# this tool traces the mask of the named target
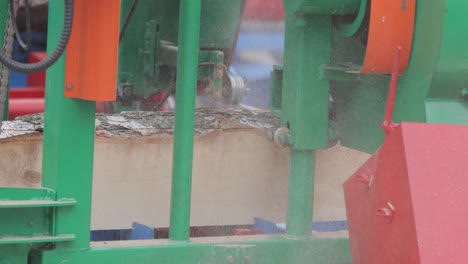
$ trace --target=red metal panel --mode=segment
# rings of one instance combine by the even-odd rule
[[[412,194],[417,234],[421,257],[421,263],[443,263],[447,264],[456,263],[468,263],[468,227],[467,223],[468,217],[468,175],[467,165],[468,149],[468,126],[436,125],[424,125],[408,124],[404,132],[405,149],[408,166],[409,182]]]
[[[42,98],[27,98],[15,99],[11,98],[9,102],[9,114],[8,119],[11,120],[19,116],[36,113],[40,113],[44,112],[44,99]]]
[[[354,175],[344,185],[353,259],[354,263],[422,263],[426,264],[445,263],[468,263],[468,251],[464,250],[468,242],[467,233],[468,206],[465,202],[468,197],[468,179],[465,166],[468,155],[468,127],[461,126],[408,123],[402,123],[385,140],[378,152]],[[365,181],[372,177],[371,186]],[[362,176],[364,172],[371,176]]]
[[[283,20],[285,16],[285,11],[283,5],[282,0],[246,0],[246,6],[244,11],[243,18],[249,20],[267,20],[272,21],[279,20]]]
[[[42,87],[28,87],[24,88],[20,88],[12,89],[11,88],[9,98],[12,99],[16,99],[35,98],[44,98],[45,92],[44,88]]]
[[[28,87],[36,86],[45,87],[45,83],[46,75],[44,70],[40,72],[28,75],[28,79],[27,84]],[[45,60],[47,56],[47,52],[31,52],[29,56],[29,63],[34,63],[39,62]]]

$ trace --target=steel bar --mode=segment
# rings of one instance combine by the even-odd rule
[[[197,75],[199,43],[201,0],[184,0],[180,1],[179,28],[178,71],[177,73],[176,88],[177,93],[176,102],[176,110],[173,155],[172,178],[171,207],[170,218],[170,231],[169,236],[171,240],[181,241],[188,240],[189,236],[190,215],[192,176],[193,149],[194,131],[195,107]]]
[[[288,15],[286,19],[285,36],[285,55],[283,81],[281,120],[281,126],[290,129],[292,147],[297,150],[305,150],[327,148],[328,142],[329,81],[321,79],[322,74],[320,68],[330,63],[331,43],[331,16],[314,16],[310,15],[300,16]]]
[[[95,111],[95,102],[64,98],[65,59],[63,55],[60,60],[47,71],[46,86],[46,98],[43,155],[42,186],[57,191],[57,199],[70,198],[77,200],[77,205],[72,208],[58,208],[55,224],[55,234],[75,234],[76,240],[70,243],[57,243],[57,248],[61,250],[76,250],[89,248],[90,237],[91,201],[93,166]],[[64,1],[49,1],[48,53],[55,47],[61,34],[64,16]]]
[[[286,228],[287,235],[296,236],[310,236],[311,232],[313,199],[313,187],[314,183],[313,178],[315,167],[315,151],[311,150],[291,150],[290,157],[290,172],[288,196],[287,223]]]
[[[280,263],[296,264],[309,263],[324,263],[347,264],[351,262],[348,238],[323,238],[288,239],[276,236],[250,236],[237,239],[227,239],[212,243],[193,239],[196,243],[171,243],[171,241],[163,240],[156,241],[152,244],[147,242],[138,246],[136,241],[126,241],[99,243],[94,243],[90,250],[84,251],[73,251],[66,254],[59,254],[55,251],[32,252],[32,263],[105,263],[121,264],[136,263],[142,264],[157,263],[230,263],[227,257],[224,262],[218,262],[220,257],[215,254],[215,248],[226,247],[226,251],[236,254],[243,245],[256,246],[252,249],[256,254],[251,262],[236,258],[234,263],[269,263],[273,264]]]

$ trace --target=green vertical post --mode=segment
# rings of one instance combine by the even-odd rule
[[[331,16],[319,15],[302,15],[290,14],[286,16],[285,39],[285,46],[281,118],[281,126],[289,128],[291,135],[291,141],[294,149],[306,150],[327,148],[328,142],[329,81],[322,79],[321,67],[330,63],[331,45]]]
[[[65,57],[63,56],[56,64],[47,70],[45,108],[45,119],[43,153],[42,185],[46,188],[54,189],[57,193],[57,199],[72,198],[77,199],[77,205],[69,208],[58,208],[56,212],[55,234],[75,234],[76,238],[74,242],[57,244],[57,249],[74,250],[89,248],[90,236],[92,179],[93,171],[94,136],[95,114],[95,102],[64,98]],[[55,48],[62,31],[64,16],[64,1],[49,1],[48,53]]]
[[[4,46],[6,31],[7,21],[8,19],[9,1],[0,1],[0,47]],[[8,104],[9,92],[8,94],[7,92],[6,97],[4,104],[3,115],[3,120],[7,120],[8,118]],[[2,53],[4,51],[3,48],[1,50]],[[3,68],[3,65],[1,65],[1,68]]]
[[[311,236],[311,229],[313,206],[313,190],[314,182],[313,178],[315,167],[315,151],[311,150],[290,150],[290,173],[288,194],[286,234],[293,236]]]
[[[326,148],[328,140],[329,82],[321,78],[321,67],[330,62],[331,46],[331,15],[300,15],[293,13],[287,15],[285,33],[285,55],[282,100],[281,125],[289,129],[291,149],[290,156],[290,173],[288,197],[288,205],[286,234],[293,236],[311,236],[311,230],[313,199],[313,187],[315,163],[315,149]]]
[[[189,236],[191,198],[193,152],[195,110],[196,91],[198,60],[200,24],[201,0],[181,0],[180,5],[179,25],[178,58],[176,88],[176,108],[173,157],[172,182],[170,223],[169,238],[176,241],[183,241],[188,240]]]
[[[6,98],[4,103],[4,107],[3,120],[8,120],[9,110],[9,96],[10,92],[8,87],[8,90],[6,94]]]

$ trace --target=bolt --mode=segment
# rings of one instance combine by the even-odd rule
[[[31,228],[33,225],[33,221],[31,219],[28,223],[28,224]]]
[[[290,145],[289,138],[289,129],[285,128],[280,128],[276,130],[274,134],[274,141],[281,146],[285,147]]]
[[[464,88],[460,91],[461,96],[466,100],[468,100],[468,87]]]
[[[391,202],[387,202],[388,207],[384,207],[376,209],[375,211],[376,215],[387,219],[390,220],[392,220],[394,216],[395,210],[395,208]]]
[[[73,85],[71,84],[67,84],[66,87],[66,89],[70,91],[71,90],[73,89]]]

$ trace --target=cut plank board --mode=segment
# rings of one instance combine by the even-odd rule
[[[277,222],[285,222],[289,163],[289,150],[269,141],[267,131],[279,127],[279,120],[270,113],[228,109],[198,109],[197,113],[194,158],[191,226],[252,224],[255,216]],[[128,112],[116,115],[97,115],[93,191],[92,226],[94,230],[130,228],[133,221],[153,226],[166,227],[169,222],[173,133],[173,113]],[[32,115],[4,123],[0,139],[0,186],[17,187],[40,187],[42,151],[42,115]],[[339,146],[318,153],[316,173],[314,221],[342,220],[346,218],[341,185],[370,155]]]

